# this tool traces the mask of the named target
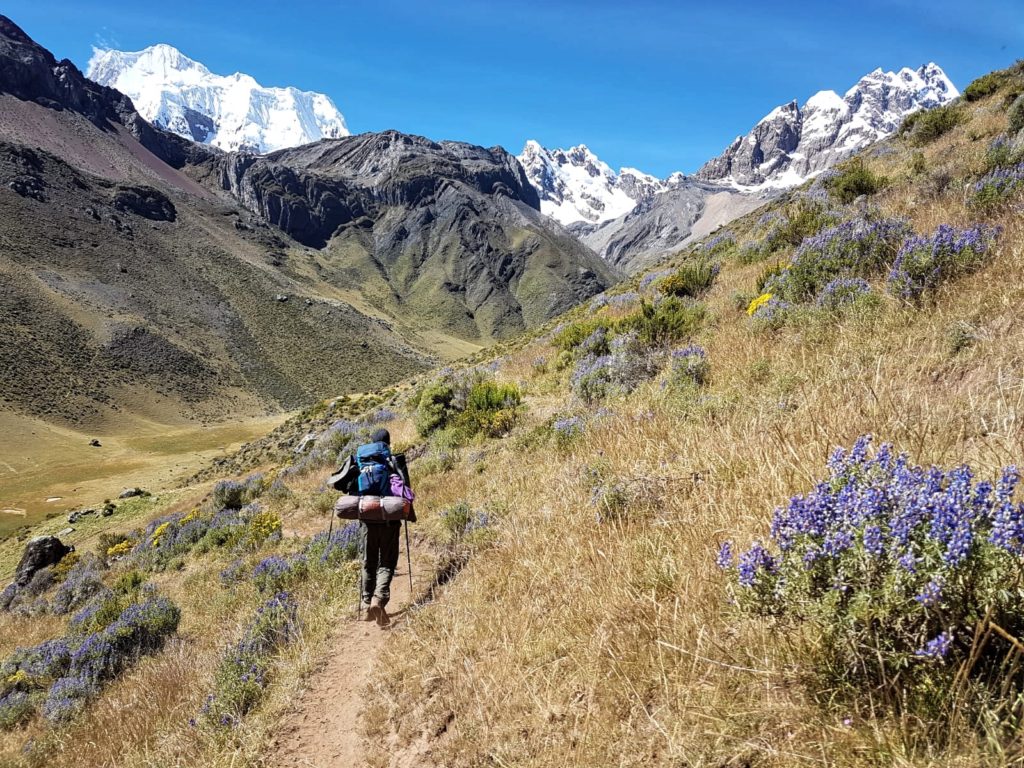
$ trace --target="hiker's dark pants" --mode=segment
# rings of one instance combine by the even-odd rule
[[[375,596],[385,606],[390,600],[390,585],[398,562],[401,522],[369,522],[361,521],[360,541],[363,553],[362,596],[363,603],[369,602]]]

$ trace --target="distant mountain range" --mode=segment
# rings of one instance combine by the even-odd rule
[[[931,62],[915,70],[904,68],[894,73],[878,69],[864,76],[842,96],[831,90],[822,90],[801,105],[795,100],[773,109],[746,134],[740,136],[719,156],[708,161],[691,179],[677,171],[663,180],[629,166],[615,172],[583,143],[567,149],[547,149],[535,140],[527,141],[518,159],[539,196],[541,212],[566,226],[578,224],[599,226],[651,205],[656,195],[702,181],[744,191],[780,189],[798,184],[895,131],[907,114],[947,103],[960,94],[939,66]],[[247,74],[217,75],[171,46],[162,43],[134,53],[114,50],[96,51],[88,66],[87,77],[128,95],[141,115],[153,124],[184,137],[229,151],[247,151],[261,154],[349,134],[344,118],[327,95],[288,88],[264,88]]]
[[[539,210],[539,198],[516,159],[504,151],[389,132],[326,139],[265,154],[227,152],[182,137],[145,121],[127,95],[89,79],[69,60],[58,60],[10,20],[0,15],[0,220],[4,221],[0,272],[0,409],[57,423],[101,427],[139,417],[162,424],[253,415],[300,406],[326,396],[374,389],[537,325],[598,293],[620,278],[615,270]]]
[[[219,76],[167,45],[132,53],[99,51],[89,65],[90,80],[70,60],[59,60],[0,15],[0,218],[8,223],[0,265],[0,325],[14,330],[0,341],[0,369],[19,373],[0,378],[0,401],[54,421],[99,422],[111,415],[120,391],[139,392],[137,408],[181,418],[222,414],[226,402],[238,413],[293,406],[338,391],[375,387],[539,324],[765,202],[783,186],[798,183],[894,131],[907,113],[949,102],[958,92],[937,66],[867,75],[842,98],[830,91],[778,108],[693,177],[676,172],[663,180],[629,167],[615,172],[584,145],[551,151],[530,140],[518,158],[503,150],[388,131],[349,136],[344,119],[327,96],[285,88],[264,88],[247,75]]]
[[[344,118],[330,98],[323,94],[301,91],[295,88],[267,88],[248,75],[239,73],[228,76],[217,75],[170,45],[158,44],[137,52],[98,49],[90,60],[86,76],[97,83],[114,88],[131,98],[136,109],[150,123],[189,139],[228,151],[247,151],[262,153],[314,142],[324,138],[337,138],[350,135]]]

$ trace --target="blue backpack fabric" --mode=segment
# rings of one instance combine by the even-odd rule
[[[391,494],[390,480],[392,455],[388,444],[383,442],[364,444],[356,450],[356,462],[359,469],[358,484],[358,495],[387,496]]]

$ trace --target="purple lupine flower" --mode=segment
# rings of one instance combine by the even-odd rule
[[[920,593],[914,597],[917,602],[926,607],[933,607],[937,605],[941,602],[943,585],[941,580],[937,579],[933,579],[928,582]]]
[[[942,223],[931,236],[913,236],[908,238],[900,249],[889,272],[887,286],[890,293],[909,301],[917,301],[945,280],[972,271],[983,263],[992,245],[1000,233],[1000,229],[982,225],[961,229]]]
[[[732,542],[728,540],[721,542],[716,558],[716,563],[719,568],[724,570],[732,567],[734,558],[733,559]]]
[[[826,284],[819,293],[816,299],[817,306],[826,309],[837,309],[853,302],[860,297],[870,292],[870,285],[862,278],[837,277]]]
[[[949,632],[944,631],[934,638],[928,641],[923,648],[916,651],[915,655],[926,658],[935,659],[944,659],[947,655],[950,649],[953,638]]]

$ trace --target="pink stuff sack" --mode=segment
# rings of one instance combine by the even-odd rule
[[[390,483],[391,495],[411,501],[415,500],[415,495],[412,489],[407,486],[399,473],[392,473],[390,476]]]

